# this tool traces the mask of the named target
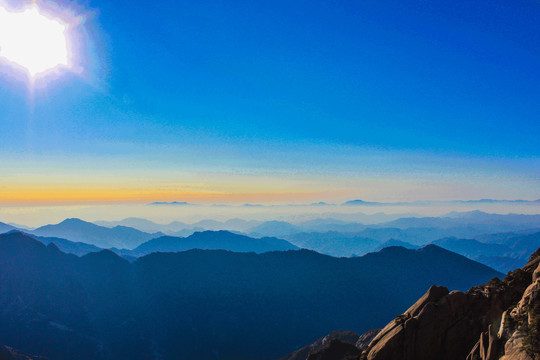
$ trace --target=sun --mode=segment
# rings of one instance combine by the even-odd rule
[[[18,12],[12,12],[0,5],[0,59],[9,64],[22,68],[32,77],[56,68],[70,66],[67,35],[68,25],[60,20],[48,16],[41,13],[35,4],[30,7]]]

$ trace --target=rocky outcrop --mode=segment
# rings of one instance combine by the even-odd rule
[[[282,360],[320,360],[327,359],[331,360],[336,359],[357,359],[362,353],[362,351],[382,329],[374,329],[366,332],[359,336],[359,335],[352,331],[337,330],[324,337],[319,339],[313,343],[298,350],[281,359]]]
[[[478,359],[485,360],[540,360],[540,258],[537,252],[523,269],[529,273],[532,271],[532,282],[525,290],[519,302],[507,310],[503,312],[499,325],[498,330],[490,325],[488,331],[481,334],[479,340],[474,347],[467,358],[467,360],[474,360]]]
[[[364,351],[362,358],[369,360],[388,360],[392,359],[413,360],[451,360],[456,359],[479,360],[522,360],[539,359],[538,339],[538,288],[540,282],[538,272],[540,258],[538,250],[526,266],[508,274],[503,281],[496,278],[484,285],[475,287],[464,293],[455,291],[449,293],[445,288],[434,286],[408,310],[386,326]]]
[[[361,354],[356,354],[353,350],[336,340],[311,355],[333,354],[327,359],[338,360],[460,360],[540,360],[540,249],[538,249],[523,268],[508,273],[504,280],[494,278],[484,285],[474,287],[466,292],[454,291],[450,292],[445,287],[433,286],[415,304],[384,327],[368,344],[357,341],[356,347]],[[322,357],[307,357],[296,357],[295,359],[322,359]]]
[[[336,347],[336,351],[342,351],[342,349],[347,348],[346,344],[356,348],[356,344],[360,339],[359,335],[352,331],[337,330],[324,337],[319,339],[313,343],[298,350],[281,359],[282,360],[304,360],[309,358],[313,360],[314,358],[310,358],[310,355],[315,354],[321,354],[326,349],[332,347]],[[341,350],[337,350],[338,346]]]
[[[366,331],[366,332],[359,336],[359,337],[355,344],[356,347],[362,350],[366,348],[377,335],[378,335],[381,330],[379,327],[378,329],[374,329]]]
[[[330,342],[329,346],[322,349],[318,351],[313,352],[308,356],[307,360],[330,360],[337,359],[352,360],[357,358],[361,354],[361,350],[360,350],[355,346],[349,343],[339,341],[341,340],[334,339]]]

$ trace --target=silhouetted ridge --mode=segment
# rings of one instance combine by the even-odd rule
[[[150,359],[159,355],[162,359],[215,359],[216,351],[223,360],[260,359],[274,359],[337,328],[348,328],[360,333],[392,319],[425,291],[434,282],[451,288],[464,289],[501,274],[463,257],[433,247],[434,256],[427,251],[394,248],[356,258],[336,258],[306,250],[272,251],[259,254],[252,252],[243,253],[220,250],[192,250],[175,253],[154,253],[130,263],[108,250],[77,257],[60,252],[53,246],[47,247],[35,240],[20,233],[0,235],[0,333],[1,340],[28,353],[45,354],[53,360],[73,360]]]
[[[185,238],[181,237],[164,236],[154,239],[148,241],[129,252],[123,253],[136,256],[142,256],[154,252],[178,252],[192,249],[227,250],[238,252],[254,252],[259,253],[271,251],[297,249],[298,248],[284,240],[266,237],[264,238],[253,238],[246,236],[232,233],[228,231],[206,231],[202,232],[197,232]]]
[[[81,261],[92,264],[97,265],[109,265],[107,266],[116,265],[125,265],[129,264],[129,262],[110,250],[105,249],[98,252],[93,252],[85,255],[81,257]]]
[[[49,243],[46,247],[49,251],[56,252],[61,252],[59,248],[56,244],[52,243]]]
[[[9,231],[16,230],[17,230],[14,226],[0,222],[0,233],[5,233]]]
[[[66,219],[59,223],[60,224],[70,224],[81,225],[90,227],[94,227],[97,226],[93,224],[82,220],[78,218],[66,218]]]
[[[103,248],[120,248],[131,249],[153,238],[164,235],[161,233],[150,234],[135,229],[123,226],[118,226],[111,228],[101,226],[75,218],[71,218],[54,225],[46,225],[29,232],[35,235],[47,237],[54,237],[66,239],[75,242],[81,242]]]
[[[12,251],[18,249],[22,251],[31,252],[38,252],[42,251],[46,249],[45,245],[31,237],[26,235],[19,231],[13,231],[8,233],[0,235],[0,249],[5,250],[10,250]]]

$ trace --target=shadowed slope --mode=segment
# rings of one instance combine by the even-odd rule
[[[46,246],[20,233],[0,235],[0,309],[0,337],[8,344],[29,353],[45,355],[53,359],[146,359],[160,356],[164,359],[214,359],[217,352],[221,359],[269,359],[276,358],[337,328],[348,328],[361,332],[391,319],[433,283],[443,284],[452,288],[464,289],[499,274],[487,267],[435,246],[414,250],[395,247],[358,258],[338,259],[305,250],[258,254],[213,250],[193,250],[177,253],[156,253],[143,257],[131,264],[108,250],[89,254],[81,258],[60,252],[55,245]]]

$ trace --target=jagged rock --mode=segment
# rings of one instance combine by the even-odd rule
[[[488,331],[481,333],[479,342],[474,346],[472,351],[468,355],[466,360],[494,360],[498,359],[498,353],[499,355],[498,347],[500,342],[491,325],[489,325]]]
[[[355,359],[360,355],[362,351],[382,329],[373,329],[359,335],[352,331],[347,331],[337,330],[311,344],[296,351],[281,359],[286,360],[343,359],[347,356],[347,358]],[[349,345],[354,346],[353,350]],[[343,354],[340,356],[337,354]]]
[[[538,328],[538,289],[539,278],[537,266],[540,259],[537,251],[526,266],[508,274],[503,281],[496,278],[484,285],[475,287],[464,293],[456,291],[449,293],[443,287],[433,287],[408,310],[386,326],[364,351],[363,358],[370,360],[389,360],[393,359],[412,360],[451,360],[455,359],[480,360],[491,360],[502,359],[506,360],[537,359],[536,357],[522,357],[524,340],[531,354],[538,351],[535,347],[540,340],[534,337]],[[504,311],[519,301],[517,307],[511,312]],[[527,319],[526,325],[519,325],[518,319]],[[527,331],[523,332],[517,331],[527,326]],[[507,354],[516,354],[519,347],[519,357]],[[531,337],[532,327],[536,331]],[[533,277],[536,281],[531,284]]]
[[[280,360],[304,360],[308,359],[310,355],[314,353],[318,353],[332,345],[335,346],[339,344],[334,342],[334,340],[338,340],[340,343],[345,344],[353,345],[354,346],[359,339],[359,335],[352,331],[337,330],[324,337],[319,339],[313,343],[294,352]],[[340,349],[344,347],[340,345]]]
[[[538,275],[540,272],[540,264],[537,260],[537,266],[533,273],[533,282],[524,292],[520,301],[510,312],[506,312],[506,321],[501,323],[501,327],[499,330],[499,336],[502,341],[505,341],[504,351],[501,360],[540,360],[540,278]]]
[[[355,344],[355,346],[361,350],[364,350],[378,334],[382,329],[378,328],[379,329],[375,329],[369,330],[362,334],[358,339]]]
[[[407,311],[385,327],[364,352],[363,357],[369,360],[403,359],[418,360],[443,359],[494,360],[498,359],[511,360],[538,359],[538,313],[538,263],[540,259],[537,251],[526,266],[508,274],[503,281],[496,278],[484,285],[475,287],[464,293],[454,291],[445,296],[445,289],[433,287]],[[520,301],[510,313],[505,310]],[[525,324],[519,325],[519,319],[526,319]],[[529,356],[524,348],[528,346]]]
[[[340,359],[347,360],[356,358],[361,354],[361,350],[358,349],[355,345],[345,342],[343,342],[337,339],[333,339],[327,346],[320,350],[314,352],[310,354],[307,358],[307,360],[331,360]]]

